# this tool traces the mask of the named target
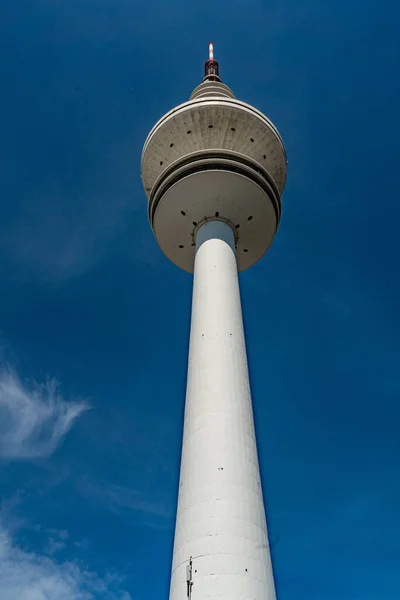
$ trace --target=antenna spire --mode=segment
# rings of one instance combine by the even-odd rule
[[[219,75],[219,66],[218,62],[214,58],[214,47],[213,43],[209,43],[209,58],[205,64],[205,76],[202,82],[209,81],[216,81],[221,82]]]

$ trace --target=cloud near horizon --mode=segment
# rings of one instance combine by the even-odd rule
[[[74,422],[90,406],[85,402],[66,402],[59,391],[57,382],[53,379],[49,379],[44,385],[33,382],[29,384],[23,383],[16,373],[9,369],[3,369],[0,373],[0,459],[17,460],[44,458],[50,456],[60,444],[65,436],[71,428]]]
[[[122,580],[108,572],[102,577],[75,562],[57,562],[54,558],[37,553],[23,550],[16,544],[7,530],[0,521],[0,580],[1,600],[93,600],[99,598],[103,600],[132,600],[130,594],[119,587]]]

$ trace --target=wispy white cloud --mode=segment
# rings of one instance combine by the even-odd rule
[[[86,402],[69,402],[65,401],[59,391],[57,383],[54,379],[50,379],[44,384],[38,384],[34,382],[27,384],[22,382],[16,373],[4,368],[0,373],[0,458],[7,459],[29,459],[46,457],[52,454],[68,432],[78,416],[89,408]]]
[[[73,546],[78,549],[84,551],[82,550],[86,550],[89,545],[89,540],[85,539],[84,539],[73,542]]]
[[[52,558],[33,552],[28,552],[19,547],[15,543],[8,531],[0,524],[0,587],[2,600],[93,600],[97,599],[108,600],[131,600],[130,594],[121,588],[122,583],[120,578],[110,573],[101,576],[74,562],[67,562],[59,563]]]
[[[83,477],[79,486],[82,496],[89,498],[93,501],[104,506],[113,513],[126,515],[130,513],[141,513],[149,516],[158,517],[164,519],[171,517],[171,513],[165,505],[165,504],[156,499],[146,497],[142,491],[104,481],[99,481],[93,482]]]
[[[69,535],[66,530],[48,529],[47,532],[49,534],[49,538],[46,546],[45,553],[53,556],[58,552],[66,548]]]

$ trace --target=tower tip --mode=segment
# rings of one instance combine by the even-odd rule
[[[216,81],[220,82],[221,80],[219,76],[219,67],[218,63],[214,58],[214,47],[213,43],[209,43],[209,57],[205,64],[205,76],[203,81]]]

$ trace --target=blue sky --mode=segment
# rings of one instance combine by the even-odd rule
[[[1,10],[0,185],[0,580],[1,600],[149,600],[167,598],[179,461],[192,278],[167,262],[157,247],[147,222],[145,197],[140,183],[140,153],[145,137],[156,120],[176,104],[185,101],[202,76],[208,42],[213,40],[223,79],[241,99],[265,112],[278,127],[287,148],[289,167],[280,230],[267,257],[240,277],[261,462],[279,600],[397,600],[400,596],[400,482],[400,417],[398,223],[400,219],[398,161],[400,79],[397,25],[400,8],[391,0],[269,0],[138,2],[131,0],[4,0]]]

